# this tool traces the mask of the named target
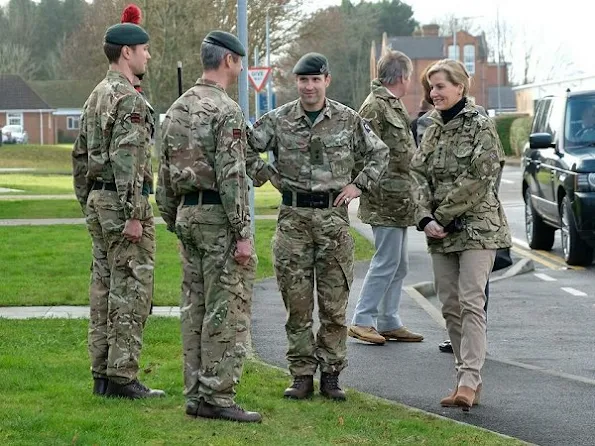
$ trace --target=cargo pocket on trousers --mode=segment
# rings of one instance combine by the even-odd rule
[[[353,282],[354,251],[354,240],[348,230],[341,233],[338,241],[338,245],[336,249],[335,258],[343,274],[347,290],[350,290]]]

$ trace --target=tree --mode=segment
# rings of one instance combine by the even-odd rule
[[[2,43],[0,46],[0,74],[16,74],[27,80],[31,80],[37,71],[37,68],[33,62],[31,56],[29,49],[21,45],[9,43]]]
[[[143,25],[150,36],[150,52],[152,57],[143,86],[151,101],[158,111],[165,111],[177,96],[176,71],[177,61],[182,61],[184,70],[184,89],[190,87],[201,73],[200,56],[200,44],[210,30],[221,29],[236,33],[236,0],[141,0],[136,3],[141,7],[144,16]],[[105,74],[107,63],[101,47],[103,36],[108,26],[118,22],[121,12],[128,1],[120,0],[95,0],[90,6],[82,26],[64,45],[62,52],[62,63],[70,78],[99,81]],[[258,2],[251,2],[248,17],[250,33],[249,51],[258,43],[260,48],[264,48],[264,25],[266,14],[266,9],[270,7],[271,27],[271,48],[278,48],[287,40],[299,16],[290,13],[288,8],[278,8],[287,4],[290,8],[298,3],[294,1],[282,3],[278,0],[262,0]]]

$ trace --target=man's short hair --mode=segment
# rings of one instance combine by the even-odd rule
[[[212,44],[207,42],[203,41],[201,45],[201,50],[200,54],[203,70],[217,70],[227,55],[230,54],[232,55],[234,61],[236,61],[240,56],[225,48],[221,46]]]
[[[410,78],[413,70],[412,63],[409,57],[399,51],[391,50],[380,58],[377,66],[378,78],[383,84],[392,85],[397,83],[398,81],[408,79]]]
[[[103,48],[106,56],[110,64],[111,63],[117,63],[121,55],[123,45],[115,44],[114,43],[104,42]]]

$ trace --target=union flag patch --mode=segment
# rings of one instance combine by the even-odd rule
[[[141,122],[141,117],[139,113],[131,113],[131,117],[130,118],[132,123],[137,124]]]
[[[237,128],[234,128],[233,131],[233,139],[240,139],[242,134],[241,129]]]

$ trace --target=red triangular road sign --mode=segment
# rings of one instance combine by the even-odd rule
[[[257,92],[261,91],[265,85],[269,75],[270,75],[271,71],[271,67],[250,67],[248,70],[248,76],[251,83],[254,88]]]

